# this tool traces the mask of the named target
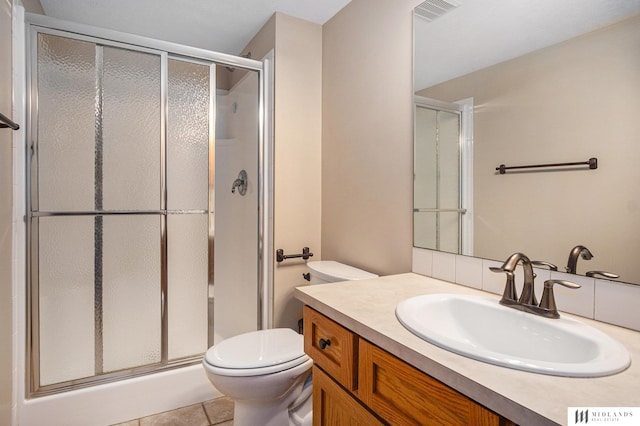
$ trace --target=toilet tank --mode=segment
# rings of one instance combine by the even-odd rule
[[[306,264],[310,274],[310,284],[320,284],[334,282],[359,280],[375,278],[379,276],[378,275],[341,263],[334,261],[313,261]]]

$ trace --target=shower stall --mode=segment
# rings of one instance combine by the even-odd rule
[[[27,312],[26,396],[38,397],[199,364],[206,349],[219,339],[268,326],[269,311],[265,301],[268,283],[264,249],[267,234],[265,188],[267,173],[263,133],[265,93],[264,67],[262,62],[29,15],[26,32],[28,125],[25,153],[26,174]],[[244,191],[231,190],[241,171],[245,171]]]

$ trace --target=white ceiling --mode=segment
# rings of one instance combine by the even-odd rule
[[[459,4],[457,8],[431,22],[415,17],[415,87],[421,89],[554,44],[623,19],[640,12],[640,0],[452,0]]]
[[[40,0],[46,15],[65,20],[101,27],[225,53],[237,55],[276,11],[323,25],[351,0]]]
[[[568,39],[640,12],[640,0],[448,0],[460,6],[430,23],[416,17],[415,34],[415,76],[417,88],[424,88]],[[323,25],[351,0],[40,0],[46,14],[57,18],[183,44],[229,54],[238,54],[276,11]]]

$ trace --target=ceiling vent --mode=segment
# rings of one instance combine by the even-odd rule
[[[432,21],[451,11],[459,6],[459,4],[450,0],[427,0],[422,3],[415,8],[415,14],[423,18],[428,21]]]

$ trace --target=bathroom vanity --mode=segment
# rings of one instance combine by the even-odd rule
[[[419,424],[432,423],[452,425],[464,425],[505,426],[513,424],[449,387],[432,378],[316,311],[306,305],[304,313],[305,333],[305,352],[314,359],[313,384],[314,423],[318,425],[355,424],[365,425],[402,424]]]
[[[620,374],[597,378],[575,378],[551,376],[515,370],[478,361],[444,350],[417,337],[402,326],[395,316],[395,307],[400,302],[416,295],[443,293],[481,295],[494,298],[498,302],[498,296],[420,275],[410,273],[365,280],[296,288],[296,295],[305,305],[305,351],[314,359],[314,424],[426,424],[430,423],[476,425],[550,425],[567,423],[569,407],[640,407],[640,366],[634,361],[640,359],[640,333],[630,330],[562,313],[597,328],[625,345],[632,357],[631,366]]]

